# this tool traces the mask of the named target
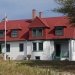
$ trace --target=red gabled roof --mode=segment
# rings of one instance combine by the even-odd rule
[[[35,28],[40,27],[45,27],[49,28],[48,24],[47,24],[46,20],[38,17],[36,17],[29,26],[29,28],[33,28],[37,27]]]
[[[6,23],[7,31],[7,38],[6,36],[8,42],[9,41],[16,41],[20,40],[18,41],[25,40],[29,40],[29,36],[31,36],[31,34],[29,34],[29,30],[30,32],[29,28],[33,28],[42,27],[47,28],[46,34],[46,38],[41,37],[43,38],[41,39],[75,39],[75,27],[73,27],[70,25],[68,17],[57,17],[43,18],[36,17],[34,20],[29,19],[27,20],[10,20]],[[64,28],[64,35],[61,36],[57,36],[54,34],[54,30],[56,26],[63,26]],[[19,31],[19,36],[18,37],[14,38],[11,37],[11,31],[14,29],[18,29]],[[4,22],[0,22],[0,30],[4,30]],[[4,38],[0,38],[0,41],[4,41]]]
[[[7,37],[7,41],[12,41],[23,40],[27,40],[28,39],[28,35],[29,27],[28,29],[29,24],[30,23],[28,23],[24,20],[10,20],[6,22],[7,35],[6,39]],[[19,34],[20,35],[16,38],[12,38],[11,35],[11,30],[13,29],[20,29]],[[1,22],[0,25],[0,30],[4,30],[4,22]],[[5,38],[0,38],[0,41],[3,41],[4,39]]]
[[[62,16],[64,17],[57,17],[47,18],[43,18],[46,19],[47,22],[50,28],[48,31],[50,33],[47,33],[47,39],[66,39],[75,38],[73,35],[75,34],[74,32],[75,28],[70,25],[68,17]],[[57,36],[54,34],[54,30],[56,26],[63,26],[64,28],[64,34],[61,36]]]
[[[50,25],[50,27],[57,26],[68,26],[69,25],[69,21],[68,17],[64,16],[60,17],[54,17],[44,18],[46,21],[49,27]]]

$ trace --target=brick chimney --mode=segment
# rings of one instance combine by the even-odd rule
[[[34,8],[32,11],[32,18],[33,20],[36,16],[36,10]]]
[[[42,18],[42,12],[39,12],[39,17]]]

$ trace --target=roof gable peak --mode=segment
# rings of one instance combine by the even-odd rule
[[[37,16],[36,16],[34,20],[32,22],[29,27],[31,28],[36,27],[45,27],[49,28],[49,27],[45,19],[41,18]]]

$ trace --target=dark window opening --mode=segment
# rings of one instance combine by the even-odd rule
[[[18,37],[18,30],[12,30],[11,35],[13,37]]]
[[[33,43],[33,51],[37,51],[37,43]]]
[[[43,49],[43,42],[40,42],[39,45],[39,50],[42,51]]]
[[[36,61],[37,60],[40,60],[40,56],[35,56]]]
[[[6,52],[10,52],[10,44],[6,44]]]
[[[0,30],[0,37],[4,37],[4,31],[2,30]]]
[[[59,26],[57,27],[55,27],[55,35],[59,36],[63,35],[64,31],[64,28]]]
[[[20,53],[21,52],[23,52],[24,48],[23,43],[19,44]]]
[[[42,36],[42,29],[38,28],[40,29],[32,29],[32,36]]]
[[[0,46],[0,53],[2,53],[1,43]]]

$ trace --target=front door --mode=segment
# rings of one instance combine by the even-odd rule
[[[61,44],[55,44],[55,56],[56,58],[60,58],[61,48]]]

